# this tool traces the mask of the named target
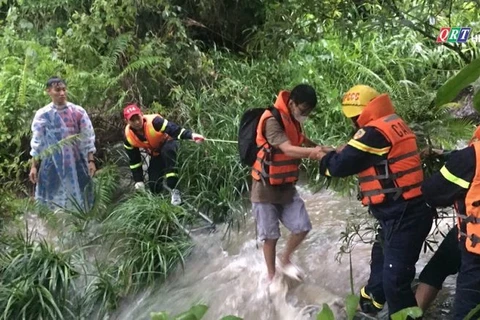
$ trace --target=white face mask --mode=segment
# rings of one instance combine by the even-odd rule
[[[302,124],[306,121],[307,117],[308,116],[304,116],[298,115],[294,117],[296,118],[295,119],[301,124]]]

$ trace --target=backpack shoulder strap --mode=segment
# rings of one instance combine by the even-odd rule
[[[271,112],[273,116],[279,123],[282,129],[285,130],[282,118],[280,113],[278,109],[273,106],[269,106],[267,109]]]

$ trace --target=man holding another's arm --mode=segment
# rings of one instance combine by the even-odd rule
[[[324,155],[320,163],[320,174],[335,177],[344,177],[357,174],[360,186],[359,198],[364,206],[368,206],[370,213],[378,220],[381,227],[371,252],[370,276],[367,285],[360,290],[360,306],[363,312],[374,314],[383,309],[384,303],[388,303],[390,316],[402,309],[418,305],[411,289],[411,283],[415,275],[415,266],[423,243],[430,230],[433,221],[434,211],[426,205],[420,189],[423,178],[422,166],[418,152],[415,135],[403,120],[398,116],[388,95],[379,93],[369,86],[357,85],[352,88],[344,95],[342,103],[344,114],[351,119],[358,131],[346,145]]]

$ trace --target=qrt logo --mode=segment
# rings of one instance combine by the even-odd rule
[[[442,43],[446,42],[453,43],[465,43],[468,39],[471,32],[471,28],[467,27],[442,27],[436,40],[437,43]],[[480,42],[480,37],[477,35],[472,38],[473,41]]]

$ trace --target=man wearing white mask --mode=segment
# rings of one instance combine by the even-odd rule
[[[281,91],[278,95],[272,111],[266,110],[258,122],[256,138],[256,144],[259,148],[257,159],[252,167],[252,185],[251,192],[252,212],[257,224],[258,236],[259,240],[264,242],[263,250],[268,272],[267,280],[269,286],[276,275],[276,244],[280,237],[279,220],[291,233],[286,245],[285,251],[280,259],[280,269],[286,276],[298,280],[302,280],[302,271],[293,264],[290,259],[293,252],[302,242],[312,227],[305,205],[298,193],[295,185],[298,178],[300,160],[304,158],[317,159],[322,148],[317,146],[303,134],[301,126],[318,102],[314,88],[305,84],[299,84],[291,91]]]

